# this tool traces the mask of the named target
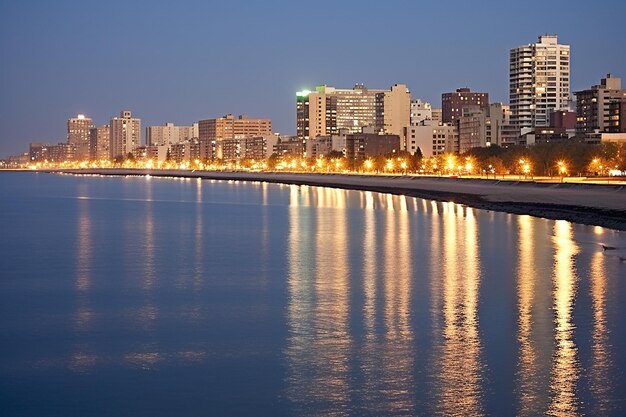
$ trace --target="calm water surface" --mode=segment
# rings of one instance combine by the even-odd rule
[[[153,416],[256,415],[261,416],[506,415],[624,415],[626,411],[626,262],[626,235],[620,232],[564,222],[471,209],[459,205],[384,194],[302,186],[135,177],[82,177],[35,173],[0,173],[0,416]],[[603,253],[599,243],[618,247]]]

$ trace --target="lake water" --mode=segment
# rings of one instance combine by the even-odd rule
[[[34,173],[0,173],[0,416],[216,416],[237,415],[276,416],[485,415],[622,415],[626,414],[626,261],[626,235],[622,232],[552,220],[471,209],[459,205],[386,194],[300,186],[140,177],[89,177]],[[603,253],[600,243],[618,248]]]

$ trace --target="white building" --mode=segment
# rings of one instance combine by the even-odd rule
[[[556,35],[544,35],[539,37],[538,43],[525,45],[510,50],[510,91],[511,125],[517,129],[549,126],[549,115],[551,110],[563,110],[569,108],[570,79],[570,46],[558,44],[558,39]]]
[[[149,146],[167,146],[194,138],[198,138],[198,123],[195,123],[191,126],[176,126],[172,123],[167,123],[163,126],[150,126],[146,128],[146,144]]]
[[[131,111],[120,111],[120,117],[113,117],[110,122],[110,144],[109,149],[111,158],[124,157],[129,153],[131,153],[141,145],[141,120],[137,118],[133,118]]]
[[[407,127],[407,151],[414,155],[418,147],[425,158],[439,155],[445,153],[458,153],[458,131],[456,125],[446,124],[440,124],[431,120],[424,120],[420,125]]]
[[[92,119],[82,114],[78,114],[76,117],[68,119],[67,124],[67,143],[76,147],[76,152],[75,157],[79,160],[86,160],[90,158],[90,130],[94,127],[93,124]]]
[[[411,102],[410,117],[410,125],[418,125],[425,120],[433,120],[432,107],[430,103],[422,101],[421,99],[417,99]]]

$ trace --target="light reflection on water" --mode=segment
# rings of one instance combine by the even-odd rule
[[[577,279],[574,260],[579,248],[572,239],[572,225],[564,221],[556,221],[554,227],[554,238],[555,246],[553,282],[554,290],[553,295],[555,316],[554,329],[555,347],[550,384],[551,400],[548,411],[549,415],[570,416],[577,415],[579,407],[577,392],[577,385],[580,369],[577,354],[577,348],[574,338],[574,327],[572,315],[577,286]]]
[[[89,294],[91,287],[91,279],[90,275],[92,259],[93,246],[91,236],[91,217],[89,211],[89,201],[84,199],[79,199],[77,203],[78,205],[78,221],[76,245],[76,277],[75,281],[76,297],[76,311],[73,319],[74,329],[79,338],[93,326],[95,313],[90,305]],[[96,365],[98,359],[97,355],[93,353],[93,349],[88,342],[78,341],[73,348],[73,352],[69,360],[68,368],[74,372],[79,373],[87,372]],[[80,191],[82,195],[86,192],[83,187]]]
[[[614,404],[614,382],[609,375],[614,366],[611,355],[606,313],[606,280],[607,258],[600,252],[596,252],[592,257],[590,274],[593,309],[592,352],[592,359],[589,371],[589,383],[592,394],[593,406],[591,411],[598,415],[605,415],[612,411]]]
[[[438,342],[433,357],[433,373],[436,377],[433,393],[435,401],[435,413],[439,415],[477,415],[482,413],[482,367],[480,355],[481,348],[478,330],[477,304],[480,276],[480,264],[477,256],[478,250],[477,230],[472,210],[464,208],[453,203],[444,203],[441,220],[443,224],[443,261],[442,315],[443,320],[434,337]]]
[[[533,312],[535,308],[537,292],[536,281],[539,276],[535,263],[536,249],[534,240],[535,232],[535,225],[532,218],[528,216],[519,216],[517,220],[519,232],[519,246],[517,276],[518,308],[518,336],[519,348],[517,368],[517,384],[516,388],[519,396],[519,403],[518,416],[533,416],[540,415],[546,410],[547,392],[545,370],[541,365],[539,355],[545,355],[545,352],[539,352],[534,336],[535,318]]]
[[[93,378],[115,367],[123,378],[181,369],[179,384],[193,368],[204,376],[196,386],[212,393],[229,377],[249,384],[250,392],[233,390],[231,395],[257,399],[253,393],[270,385],[273,394],[263,398],[265,408],[284,407],[275,415],[620,415],[624,408],[624,362],[619,354],[626,346],[619,326],[624,292],[620,279],[625,267],[616,254],[601,252],[599,242],[625,247],[623,237],[614,231],[534,218],[474,210],[451,202],[441,203],[395,195],[302,186],[146,179],[139,188],[130,177],[116,194],[98,195],[82,182],[73,201],[75,214],[68,222],[74,243],[69,254],[69,292],[51,306],[62,309],[34,326],[33,334],[41,334],[48,326],[63,336],[49,352],[39,349],[20,356],[18,347],[5,347],[0,369],[7,375],[27,368],[31,372],[61,372]],[[511,333],[511,348],[500,348],[501,356],[490,356],[493,334],[502,331]],[[113,223],[103,223],[103,214],[119,203],[125,208],[114,212]],[[503,317],[501,330],[488,327],[493,313]],[[248,368],[268,364],[259,377]],[[209,380],[218,369],[226,369],[217,382]],[[6,307],[9,317],[19,316],[18,308]],[[494,384],[496,374],[509,385],[502,387]],[[497,397],[511,398],[514,404],[500,404]],[[3,334],[12,329],[6,318],[2,323]],[[6,340],[20,339],[19,331]],[[233,223],[221,224],[225,215]]]

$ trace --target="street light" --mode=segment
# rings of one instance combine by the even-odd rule
[[[523,158],[519,160],[520,170],[520,174],[523,174],[525,178],[526,177],[529,170],[527,161]],[[521,175],[520,176],[521,178]]]
[[[565,162],[563,161],[558,161],[557,166],[558,164],[558,169],[561,176],[561,182],[564,182],[564,177],[567,172],[567,168]]]

